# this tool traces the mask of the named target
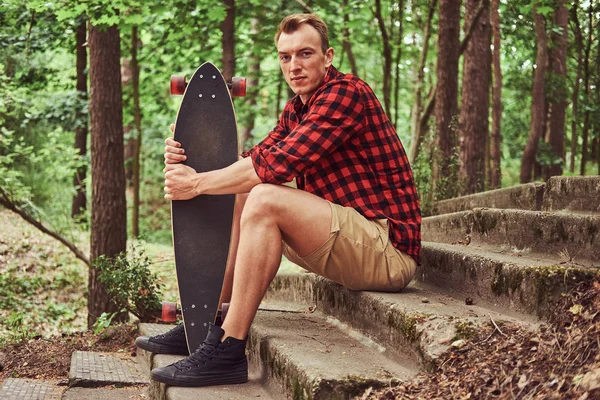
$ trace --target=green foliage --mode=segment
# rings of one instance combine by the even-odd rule
[[[96,321],[93,326],[93,330],[94,334],[98,334],[104,331],[109,327],[110,327],[114,319],[119,313],[127,311],[123,309],[119,312],[109,313],[103,312],[100,316]]]
[[[149,270],[150,261],[141,245],[132,244],[128,252],[122,252],[113,259],[101,256],[92,264],[98,270],[98,278],[105,286],[113,302],[121,309],[132,313],[144,322],[153,320],[162,306],[160,302],[162,285],[158,283],[157,275]],[[106,316],[106,320],[112,321],[113,316]]]

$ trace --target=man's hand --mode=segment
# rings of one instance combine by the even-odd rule
[[[166,193],[164,198],[168,200],[186,200],[194,197],[198,195],[196,190],[198,185],[198,175],[194,169],[180,163],[187,159],[185,152],[180,143],[176,141],[171,137],[165,140],[165,152],[164,157],[166,166],[163,170],[165,177],[165,185],[164,190]],[[170,129],[174,133],[174,124],[171,124]]]
[[[163,171],[165,174],[165,185],[164,189],[165,193],[164,198],[167,200],[187,200],[197,196],[199,193],[199,176],[193,168],[179,163],[167,163]]]
[[[164,153],[165,164],[179,163],[184,161],[188,158],[185,156],[185,152],[180,143],[176,141],[171,137],[165,140],[165,155]],[[172,133],[174,130],[174,123],[170,126]]]

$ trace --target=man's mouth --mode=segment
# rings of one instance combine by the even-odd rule
[[[296,77],[291,77],[291,81],[298,81],[306,78],[303,76],[298,76]]]

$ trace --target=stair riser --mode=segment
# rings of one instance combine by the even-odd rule
[[[544,184],[540,183],[529,183],[531,184],[520,185],[461,197],[457,198],[440,201],[434,204],[433,209],[433,215],[437,215],[464,211],[479,207],[508,208],[527,210],[540,210],[542,206],[542,202],[544,190]]]
[[[592,176],[588,177],[551,177],[546,184],[542,209],[546,211],[559,210],[584,211],[593,212],[600,212],[600,176]]]
[[[445,251],[423,247],[422,254],[422,265],[417,269],[416,278],[421,281],[449,289],[464,294],[465,298],[470,297],[476,302],[480,299],[500,307],[543,317],[547,314],[554,301],[564,292],[582,280],[589,279],[596,274],[596,270],[571,269],[560,266],[540,266],[524,268],[520,265],[497,261],[478,256],[465,255],[457,251]]]
[[[569,215],[561,213],[533,212],[514,210],[476,209],[471,211],[424,218],[422,229],[424,241],[453,244],[459,241],[464,241],[467,233],[470,237],[472,247],[481,244],[494,244],[505,250],[545,253],[554,257],[560,254],[565,261],[600,263],[600,216],[586,215]]]
[[[432,361],[429,356],[422,351],[420,344],[421,329],[420,324],[423,315],[407,313],[393,306],[361,292],[352,291],[326,279],[316,277],[312,275],[307,276],[295,275],[278,275],[273,282],[266,297],[275,299],[288,301],[292,300],[306,304],[316,305],[319,312],[333,317],[359,331],[364,333],[376,342],[386,348],[386,354],[393,359],[404,359],[408,357],[422,363],[426,368],[430,366]]]
[[[276,347],[271,345],[266,337],[262,336],[257,330],[252,329],[249,336],[248,347],[249,361],[268,373],[269,381],[274,381],[288,393],[292,399],[306,399],[323,400],[328,399],[341,400],[350,398],[364,392],[368,387],[381,388],[386,383],[374,381],[354,382],[350,381],[342,382],[316,381],[307,376],[302,370],[288,360],[286,356],[278,351]]]

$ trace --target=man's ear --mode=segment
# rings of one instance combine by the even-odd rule
[[[334,55],[334,49],[330,47],[326,52],[325,54],[326,58],[326,68],[329,68],[331,65],[333,61]]]

